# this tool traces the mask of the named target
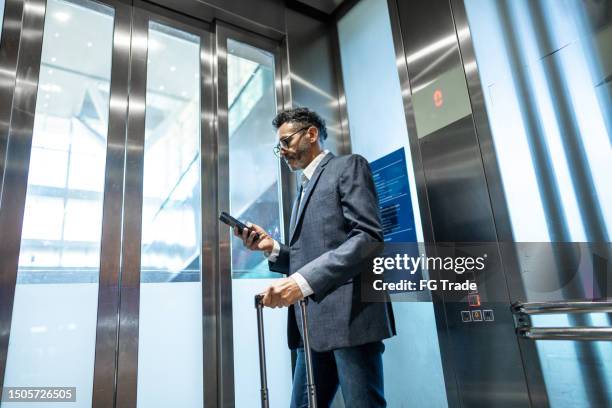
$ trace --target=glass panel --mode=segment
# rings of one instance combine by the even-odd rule
[[[5,5],[5,0],[0,0],[0,38],[1,40],[1,36],[3,24],[3,20]]]
[[[260,225],[277,239],[282,241],[280,219],[279,180],[279,160],[273,155],[273,147],[276,142],[275,130],[270,123],[276,113],[276,104],[274,78],[274,56],[266,51],[229,39],[227,45],[229,154],[230,178],[230,212],[234,217]],[[253,307],[253,295],[267,287],[278,274],[269,272],[267,262],[261,253],[246,250],[239,239],[232,239],[231,255],[232,259],[232,302],[234,349],[235,401],[236,407],[251,407],[259,398],[259,378],[252,374],[258,372],[257,342],[244,339],[257,339],[255,314]],[[286,340],[286,310],[266,310],[266,332],[271,333],[266,339],[269,350],[284,350],[268,361],[269,387],[271,391],[271,406],[288,406],[291,387],[291,369]]]
[[[203,394],[202,314],[201,247],[200,85],[200,37],[150,21],[148,32],[148,55],[145,126],[141,266],[137,403],[139,407],[203,407]]]
[[[612,146],[611,76],[612,72],[612,11],[610,2],[589,2],[577,0],[509,0],[493,2],[465,0],[465,4],[485,101],[515,241],[572,242],[610,241],[612,230]],[[612,399],[612,351],[608,342],[541,341],[536,343],[551,407],[609,406]],[[532,261],[526,259],[514,279],[521,279],[527,302],[581,298],[585,293],[574,289],[593,279],[578,275],[574,282],[556,283],[564,279],[556,267],[541,268],[541,274],[528,274]],[[537,316],[537,326],[610,325],[610,320],[588,315],[580,324],[575,316]]]
[[[67,407],[91,407],[93,381],[103,196],[114,15],[114,9],[86,0],[71,1],[49,0],[47,4],[40,71],[21,248],[4,386],[76,386],[76,402],[61,404]],[[18,406],[33,406],[26,403],[3,403],[1,407]]]
[[[414,172],[412,163],[405,115],[396,61],[387,0],[361,0],[338,23],[339,43],[350,130],[352,152],[363,155],[370,163],[403,148],[405,153],[408,185],[412,208],[402,208],[402,211],[410,212],[414,221],[417,242],[423,242],[423,237]],[[399,301],[393,303],[396,324],[399,335],[385,341],[386,349],[383,356],[385,384],[385,394],[389,406],[402,406],[408,397],[415,406],[446,406],[447,402],[434,313],[432,303]],[[418,381],[395,381],[399,378],[418,378]],[[384,143],[371,135],[385,135]],[[365,64],[363,55],[369,55]],[[423,357],[415,360],[415,354]],[[386,240],[393,238],[386,234]]]

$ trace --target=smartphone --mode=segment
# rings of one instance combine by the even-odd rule
[[[238,227],[240,234],[245,228],[249,230],[249,227],[240,221],[225,212],[221,212],[219,219],[222,222],[228,225],[233,228]],[[260,240],[259,239],[259,234],[255,233],[254,241]]]

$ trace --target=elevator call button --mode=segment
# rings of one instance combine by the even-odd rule
[[[468,294],[468,302],[469,306],[477,307],[481,305],[480,298],[479,294]]]
[[[477,321],[482,321],[483,319],[482,315],[482,311],[480,310],[473,310],[472,312],[471,310],[472,316],[472,320],[476,322]]]

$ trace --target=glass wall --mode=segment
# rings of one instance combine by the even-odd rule
[[[232,39],[227,39],[227,58],[230,191],[230,213],[240,220],[249,221],[262,226],[276,239],[282,242],[281,211],[279,188],[280,183],[279,160],[273,155],[273,147],[276,142],[276,134],[271,122],[277,111],[275,94],[274,57],[271,53]],[[232,265],[232,304],[234,349],[235,407],[251,407],[260,397],[259,381],[254,377],[258,371],[258,360],[256,322],[253,304],[253,296],[267,287],[279,274],[269,272],[267,261],[261,253],[246,250],[239,239],[232,239],[231,257]],[[268,369],[271,406],[288,406],[291,388],[291,376],[290,355],[286,341],[286,309],[266,309],[265,316],[267,349],[276,351],[273,358],[268,358]]]
[[[201,253],[201,174],[200,151],[200,37],[154,22],[149,22],[148,44],[143,191],[138,367],[138,407],[201,407],[203,403],[203,359]]]
[[[464,0],[476,56],[485,103],[515,241],[566,242],[610,242],[612,231],[612,113],[610,80],[612,72],[612,5],[609,1],[551,0],[503,0],[492,2]],[[608,342],[582,344],[566,341],[539,341],[537,346],[551,407],[609,406],[612,401],[612,350]],[[551,266],[537,274],[523,274],[522,281],[528,301],[559,300],[567,296],[586,297],[577,292],[567,295],[568,284],[551,293],[540,289],[543,282],[558,282],[557,269]],[[537,326],[567,326],[576,324],[574,317],[562,316],[539,316]],[[609,316],[590,315],[580,324],[606,326],[610,324]],[[528,281],[531,275],[541,283]]]
[[[408,137],[408,133],[391,29],[387,0],[362,0],[349,11],[338,23],[340,51],[351,139],[352,152],[363,155],[370,163],[403,148],[407,165],[408,187],[405,193],[411,196],[412,208],[402,209],[411,212],[415,222],[416,241],[423,242],[423,237],[414,172]],[[385,393],[389,406],[403,406],[408,397],[415,406],[446,407],[447,402],[434,313],[432,303],[415,301],[393,302],[398,336],[385,341],[386,349],[384,356]],[[364,62],[364,55],[369,56]]]
[[[279,194],[279,162],[273,154],[272,148],[276,142],[275,130],[271,123],[276,113],[276,103],[274,81],[274,57],[270,53],[242,43],[229,39],[227,43],[228,51],[227,67],[228,77],[228,115],[230,162],[230,209],[232,214],[239,219],[248,220],[262,226],[276,239],[281,240]],[[268,271],[267,263],[261,254],[246,250],[240,241],[234,240],[232,246],[232,275],[234,279],[274,277],[279,275]]]
[[[88,0],[48,0],[47,5],[42,52],[20,255],[4,386],[77,386],[77,402],[63,404],[72,407],[91,407],[96,328],[102,211],[109,104],[109,94],[114,15],[113,9]],[[2,407],[11,406],[15,403],[3,403]]]
[[[3,25],[3,21],[5,5],[5,0],[0,0],[0,40],[1,38],[2,29]]]

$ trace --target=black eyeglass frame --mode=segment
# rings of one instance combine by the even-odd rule
[[[309,129],[312,125],[309,125],[298,130],[287,136],[286,136],[279,140],[279,142],[274,146],[273,150],[274,154],[278,157],[280,157],[280,155],[281,147],[287,149],[289,145],[289,143],[291,142],[287,141],[297,134],[304,131]]]

